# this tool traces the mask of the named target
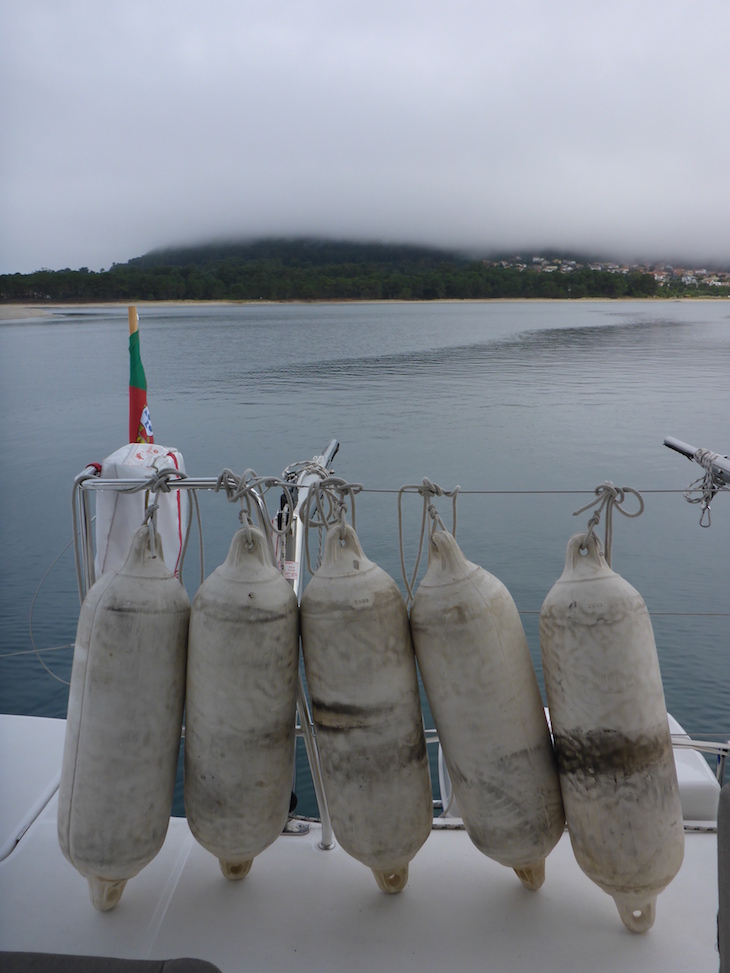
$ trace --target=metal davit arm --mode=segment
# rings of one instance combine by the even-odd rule
[[[705,466],[701,459],[706,456],[709,460],[711,472],[727,486],[730,486],[730,458],[721,455],[702,448],[698,448],[673,437],[665,437],[663,444],[669,448],[680,453],[690,460]]]

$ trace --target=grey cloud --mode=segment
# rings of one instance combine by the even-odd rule
[[[661,256],[693,255],[730,261],[730,195],[726,190],[730,145],[725,103],[730,84],[730,7],[721,0],[701,4],[641,2],[586,3],[580,0],[489,2],[281,2],[273,4],[220,0],[206,3],[134,0],[6,0],[0,26],[0,78],[2,105],[0,271],[30,271],[42,266],[108,266],[159,245],[225,235],[300,233],[421,242],[486,249],[548,245]]]

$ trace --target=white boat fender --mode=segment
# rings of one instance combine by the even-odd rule
[[[501,581],[464,557],[453,535],[438,529],[429,540],[427,569],[411,605],[411,630],[418,664],[464,826],[476,847],[487,856],[513,869],[526,887],[535,890],[544,883],[546,858],[563,833],[565,821],[554,752],[537,681],[522,623],[511,595]]]
[[[547,699],[555,741],[566,817],[574,853],[581,868],[595,883],[614,898],[622,921],[632,932],[646,932],[654,922],[657,896],[677,873],[682,862],[684,845],[683,819],[660,671],[650,618],[641,594],[609,567],[595,534],[576,533],[568,542],[564,571],[545,599],[540,616],[540,638]]]
[[[306,673],[320,753],[326,795],[336,839],[348,853],[371,869],[381,890],[390,893],[400,892],[408,880],[408,865],[427,838],[432,826],[432,795],[415,662],[405,604],[395,581],[365,555],[353,527],[346,525],[328,530],[321,565],[305,589],[301,604],[302,642]]]
[[[298,604],[294,591],[272,563],[266,537],[260,529],[246,526],[234,535],[226,561],[207,578],[194,598],[191,612],[187,677],[184,792],[187,820],[197,841],[218,858],[223,875],[232,880],[245,877],[255,856],[271,844],[284,828],[290,807],[295,745],[296,705],[299,646]]]
[[[105,575],[91,587],[81,607],[74,652],[58,807],[58,837],[63,854],[88,881],[92,903],[102,911],[116,906],[126,882],[152,860],[163,844],[171,813],[181,735],[185,681],[186,651],[190,604],[184,589],[165,564],[159,534],[154,534],[154,551],[150,546],[150,531],[145,525],[134,532],[126,559],[120,568]]]

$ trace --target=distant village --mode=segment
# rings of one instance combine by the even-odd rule
[[[544,273],[569,273],[584,269],[620,274],[638,273],[652,275],[660,287],[668,285],[705,286],[730,288],[730,271],[709,271],[705,268],[676,267],[666,263],[650,265],[638,264],[621,264],[603,261],[584,263],[574,260],[536,256],[531,257],[528,262],[518,255],[504,259],[483,261],[488,266],[511,268],[522,271],[529,269]]]

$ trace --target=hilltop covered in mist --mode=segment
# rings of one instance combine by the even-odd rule
[[[268,238],[250,241],[230,241],[157,249],[96,274],[86,268],[0,276],[0,300],[64,301],[135,300],[420,300],[443,299],[634,297],[663,296],[726,296],[730,275],[707,268],[676,267],[665,264],[638,264],[556,252],[478,256],[463,252],[406,244],[368,243],[309,238]]]

